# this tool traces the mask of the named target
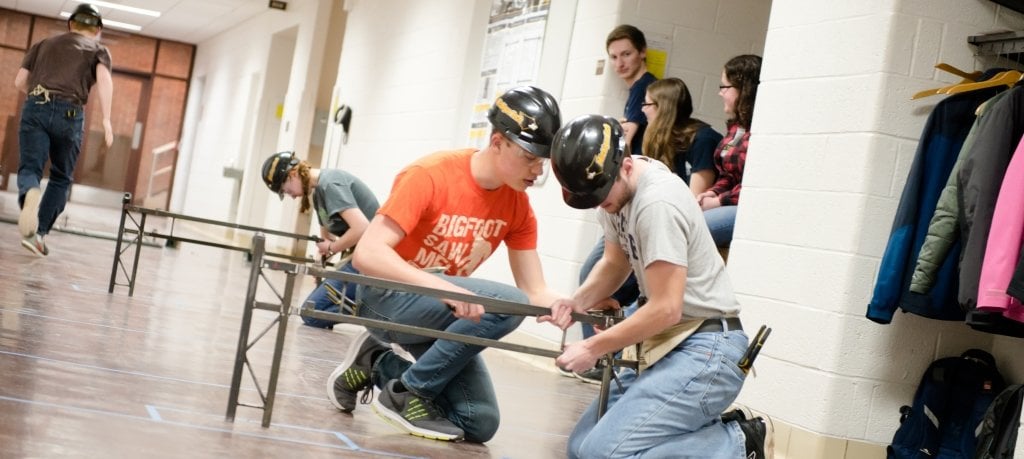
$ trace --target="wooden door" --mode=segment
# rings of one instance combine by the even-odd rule
[[[148,93],[149,79],[129,74],[114,72],[113,77],[114,93],[111,111],[111,122],[114,134],[113,144],[108,148],[104,143],[104,135],[101,110],[95,88],[90,96],[86,109],[85,131],[83,135],[82,148],[75,173],[75,183],[103,189],[119,191],[130,191],[134,186],[141,143],[145,97]]]

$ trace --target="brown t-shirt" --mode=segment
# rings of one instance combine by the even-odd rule
[[[68,32],[60,35],[48,38],[32,46],[23,59],[22,66],[30,72],[28,80],[28,90],[32,91],[38,84],[50,91],[53,96],[83,105],[87,102],[90,89],[96,81],[96,66],[101,63],[109,70],[111,66],[111,58],[108,49],[96,40],[77,33]]]

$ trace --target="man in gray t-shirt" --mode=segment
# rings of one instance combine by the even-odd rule
[[[584,413],[568,440],[569,458],[597,457],[611,451],[626,456],[678,457],[682,452],[693,457],[745,457],[744,433],[738,422],[722,422],[720,415],[737,396],[745,378],[738,364],[749,341],[737,318],[740,307],[701,212],[684,182],[660,163],[641,156],[623,156],[623,130],[615,119],[590,114],[573,120],[558,131],[552,145],[552,170],[562,186],[565,203],[577,209],[600,208],[605,237],[604,253],[584,283],[569,297],[552,305],[552,316],[541,318],[564,328],[571,324],[570,313],[598,309],[631,272],[635,272],[641,293],[640,307],[626,319],[592,337],[566,345],[557,365],[577,372],[593,367],[599,357],[640,343],[641,372],[625,368],[618,373],[621,390],[613,386],[604,417],[597,419],[597,400]]]

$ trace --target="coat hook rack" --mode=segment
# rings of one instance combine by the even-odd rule
[[[1000,56],[1005,57],[1011,60],[1019,61],[1022,53],[1024,53],[1024,32],[1012,31],[1007,32],[1002,32],[971,36],[967,38],[968,43],[976,47],[976,55],[983,56]]]
[[[1024,0],[991,0],[995,3],[1001,5],[1006,8],[1022,13],[1024,13]]]

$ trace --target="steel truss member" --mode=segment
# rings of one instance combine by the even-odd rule
[[[262,426],[269,428],[289,315],[293,314],[348,323],[376,329],[382,329],[553,358],[560,356],[559,351],[452,333],[438,330],[358,317],[354,315],[316,311],[308,304],[295,309],[291,306],[297,278],[302,274],[429,296],[470,302],[483,305],[488,312],[514,315],[541,316],[551,312],[548,308],[418,286],[307,265],[283,262],[265,259],[265,235],[256,234],[251,252],[253,256],[228,402],[226,420],[233,422],[237,407],[242,406],[264,410]],[[277,331],[267,390],[263,391],[246,353],[276,325]],[[627,367],[639,370],[642,362],[619,359],[609,353],[601,359],[605,362],[600,391],[598,416],[603,415],[607,402],[611,383],[614,379],[613,367]],[[238,401],[243,370],[248,370],[263,405],[252,405]],[[762,326],[740,364],[745,373],[749,370],[770,329]],[[608,327],[624,318],[616,316],[572,313],[575,321]],[[277,312],[277,316],[264,328],[253,336],[252,329],[253,312],[257,309]],[[257,288],[261,277],[278,299],[272,303],[255,300]],[[286,279],[282,294],[277,291],[263,270],[284,271]],[[359,307],[338,293],[334,301],[345,303],[342,311]]]
[[[252,248],[235,246],[211,241],[188,238],[174,235],[174,225],[177,220],[182,220],[264,234],[270,234],[302,241],[321,242],[319,236],[310,236],[196,217],[154,209],[131,205],[131,193],[125,193],[122,200],[122,210],[108,289],[108,293],[113,293],[115,286],[129,286],[129,296],[133,296],[140,255],[144,237],[166,240],[166,246],[173,246],[180,242],[196,244],[243,252],[252,258]],[[152,230],[146,232],[146,221],[148,215],[171,218],[170,232],[165,234]],[[263,256],[267,256],[297,261],[312,262],[311,258],[294,256],[286,254],[264,252]],[[129,273],[129,268],[122,259],[125,254],[133,245],[135,250]],[[118,283],[118,270],[119,266],[122,276],[126,279],[125,283]],[[135,227],[125,227],[130,221]],[[132,239],[126,240],[127,235],[134,235]]]

